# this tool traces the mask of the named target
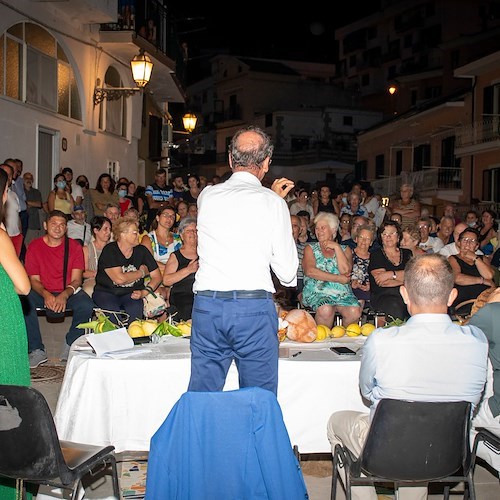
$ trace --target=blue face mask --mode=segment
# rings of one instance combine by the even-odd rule
[[[66,182],[64,181],[60,181],[56,183],[56,186],[60,189],[65,189],[66,187]]]
[[[124,197],[127,196],[127,190],[120,190],[119,189],[118,194],[120,197]]]

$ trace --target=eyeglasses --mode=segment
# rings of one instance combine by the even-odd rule
[[[380,235],[384,238],[388,238],[398,234],[397,232],[393,232],[391,233],[383,233]]]
[[[431,226],[424,224],[423,225],[419,225],[418,228],[421,229],[427,229]]]
[[[133,234],[137,235],[138,233],[138,231],[136,230],[132,231],[126,231],[125,234]]]
[[[357,239],[365,240],[369,240],[373,239],[371,237],[361,236],[357,236]]]
[[[173,219],[175,218],[175,215],[171,214],[168,214],[165,213],[161,214],[161,217]]]
[[[477,239],[464,237],[460,241],[468,243],[472,243],[473,244],[477,243]]]
[[[340,221],[341,224],[348,224],[351,222],[348,220],[343,220],[345,221]]]

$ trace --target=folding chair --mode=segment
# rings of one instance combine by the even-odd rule
[[[444,488],[444,498],[449,499],[450,483],[465,482],[464,498],[469,494],[471,500],[475,500],[473,477],[474,458],[469,445],[470,416],[471,404],[465,401],[453,402],[420,402],[389,399],[383,399],[378,404],[373,417],[365,444],[359,457],[355,457],[348,448],[337,444],[334,449],[331,499],[335,499],[337,494],[337,485],[339,481],[346,494],[347,500],[351,500],[351,487],[381,483],[394,483],[394,486],[410,486],[416,483],[447,483]],[[341,468],[345,470],[345,483],[340,472]]]
[[[0,475],[18,481],[21,496],[24,500],[26,492],[25,483],[54,486],[71,491],[71,499],[75,497],[82,479],[87,474],[95,474],[111,466],[113,491],[115,498],[120,498],[114,446],[97,446],[61,441],[59,440],[50,408],[42,394],[32,387],[9,385],[0,385]]]

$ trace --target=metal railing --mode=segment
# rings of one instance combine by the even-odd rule
[[[488,116],[485,116],[483,120],[472,122],[474,123],[457,128],[455,132],[456,148],[464,147],[496,141],[500,140],[500,115],[492,115]]]

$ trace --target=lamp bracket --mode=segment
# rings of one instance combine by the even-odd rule
[[[117,100],[124,96],[127,97],[143,90],[142,88],[112,88],[114,87],[102,88],[96,87],[94,90],[93,100],[94,106],[100,104],[104,99],[109,100]]]

